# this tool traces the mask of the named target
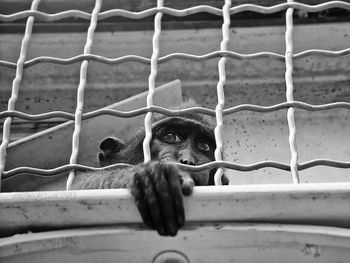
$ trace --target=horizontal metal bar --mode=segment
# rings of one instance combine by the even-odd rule
[[[251,171],[258,170],[264,168],[274,168],[286,171],[290,171],[290,165],[284,163],[273,161],[264,161],[251,164],[247,165],[241,165],[236,163],[225,161],[215,161],[196,166],[192,166],[183,164],[173,163],[178,166],[182,169],[192,172],[198,172],[206,170],[210,170],[216,168],[225,168],[233,170],[246,172]],[[120,163],[101,168],[97,168],[83,165],[75,164],[65,165],[52,169],[43,169],[28,167],[21,167],[9,170],[3,172],[3,180],[22,174],[30,174],[38,176],[54,176],[58,174],[70,171],[74,169],[76,170],[89,171],[100,171],[105,169],[122,168],[129,167],[132,165],[123,163]],[[318,166],[325,166],[337,168],[350,168],[350,162],[345,162],[328,159],[315,159],[302,163],[298,163],[298,169],[299,171]]]
[[[103,56],[92,54],[83,54],[68,58],[61,58],[46,56],[37,57],[24,62],[24,68],[30,67],[42,63],[50,63],[64,65],[74,64],[86,60],[99,62],[105,64],[110,64],[114,65],[126,62],[136,62],[148,65],[150,64],[150,59],[148,58],[136,55],[128,55],[116,58],[108,58]],[[200,61],[224,57],[241,60],[242,59],[252,59],[266,57],[276,58],[282,61],[285,59],[285,55],[272,52],[260,52],[248,54],[244,54],[231,51],[215,51],[213,52],[201,55],[196,55],[185,53],[172,53],[159,58],[158,60],[158,64],[164,63],[173,59],[184,59],[192,61]],[[350,55],[350,48],[337,51],[314,49],[306,50],[293,55],[293,59],[296,59],[314,55],[329,57],[338,57]],[[0,66],[11,68],[16,68],[16,63],[2,60],[0,60]]]
[[[223,114],[227,115],[243,111],[248,111],[266,113],[293,107],[309,111],[319,111],[337,109],[350,109],[350,102],[337,102],[319,105],[314,105],[298,101],[291,101],[289,102],[285,102],[269,106],[264,106],[249,104],[243,104],[229,108],[223,110]],[[149,112],[155,112],[170,116],[178,116],[192,112],[196,112],[201,114],[205,114],[211,116],[215,116],[215,110],[202,107],[192,107],[180,110],[172,110],[154,105],[150,107],[145,107],[130,111],[122,111],[110,109],[99,109],[82,115],[82,119],[85,120],[93,118],[102,115],[107,115],[124,118],[134,117]],[[74,114],[62,111],[55,111],[39,114],[29,114],[14,110],[0,112],[0,119],[8,117],[16,117],[24,120],[37,121],[46,120],[58,117],[70,120],[74,120]]]
[[[350,226],[350,183],[321,183],[319,184],[302,184],[296,185],[290,184],[260,185],[195,187],[192,196],[184,198],[187,223],[196,222],[252,222],[305,223],[315,225]],[[94,226],[126,224],[142,222],[129,190],[125,189],[105,189],[102,190],[62,191],[15,193],[2,193],[0,201],[0,233],[5,234],[15,233],[19,231],[26,231],[37,228],[41,229]]]
[[[181,10],[165,7],[155,7],[139,12],[134,12],[121,9],[114,9],[103,12],[100,13],[98,19],[100,20],[112,17],[119,16],[134,19],[140,19],[154,15],[158,12],[162,12],[164,14],[178,17],[182,17],[199,13],[208,13],[219,16],[224,16],[221,9],[206,5],[201,5]],[[291,3],[284,3],[268,7],[251,4],[246,4],[237,6],[230,8],[230,15],[236,14],[241,12],[248,11],[265,14],[270,14],[283,11],[289,8],[292,8],[308,12],[318,12],[333,8],[339,8],[347,10],[350,10],[350,3],[342,1],[333,1],[316,5],[309,5],[295,2]],[[70,10],[52,14],[50,14],[38,11],[32,11],[27,10],[7,15],[0,14],[0,21],[5,22],[10,22],[22,19],[31,16],[35,17],[38,21],[51,22],[60,20],[72,17],[87,20],[91,20],[91,13],[77,10]]]

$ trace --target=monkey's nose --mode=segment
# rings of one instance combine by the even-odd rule
[[[188,165],[195,165],[194,161],[185,159],[180,159],[180,163]]]

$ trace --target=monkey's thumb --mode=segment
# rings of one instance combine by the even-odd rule
[[[194,185],[194,182],[190,175],[187,173],[183,173],[181,176],[182,185],[181,186],[182,193],[186,196],[188,196],[192,194]]]

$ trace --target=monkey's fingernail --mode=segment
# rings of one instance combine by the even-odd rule
[[[193,188],[193,184],[183,184],[181,188],[182,192],[185,196],[188,196],[192,194]]]
[[[159,226],[158,226],[157,230],[158,234],[162,236],[166,236],[167,234],[164,228],[165,227]]]
[[[172,236],[176,236],[177,232],[177,228],[175,226],[171,226],[169,229],[169,235]]]
[[[179,228],[183,227],[185,223],[185,218],[182,216],[178,218],[178,224]]]
[[[193,190],[194,184],[194,183],[193,179],[189,176],[183,176],[182,179],[183,181],[181,187],[182,193],[186,196],[187,196],[191,195]]]

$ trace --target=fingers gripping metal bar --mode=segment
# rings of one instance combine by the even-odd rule
[[[293,71],[293,8],[288,8],[286,12],[286,30],[285,37],[286,49],[285,58],[286,70],[285,74],[286,86],[286,94],[287,102],[290,102],[294,100],[293,95],[293,81],[292,77]],[[289,141],[291,156],[290,166],[292,175],[293,183],[300,183],[300,180],[298,172],[298,156],[296,140],[296,130],[294,114],[295,111],[293,107],[289,107],[287,111],[287,118],[289,129]],[[288,4],[294,1],[292,0],[288,0]]]
[[[217,89],[218,103],[216,107],[216,117],[217,125],[214,130],[216,143],[215,158],[216,161],[222,161],[223,142],[222,141],[223,117],[223,112],[225,101],[224,90],[224,86],[226,82],[226,75],[225,68],[227,57],[222,57],[219,61],[218,65],[219,75],[219,81],[217,85]],[[220,49],[222,51],[227,51],[227,47],[229,40],[230,13],[231,0],[226,0],[222,10],[223,14],[222,36],[223,36]],[[219,167],[216,172],[214,178],[215,185],[222,185],[221,179],[223,174],[223,168]]]
[[[31,37],[34,21],[34,17],[30,16],[27,20],[26,25],[24,37],[22,41],[21,46],[20,55],[16,65],[16,73],[15,78],[12,85],[12,93],[8,103],[8,110],[15,110],[15,105],[17,101],[19,92],[19,87],[22,80],[24,63],[26,59],[27,55],[27,51],[29,46],[29,42]],[[1,183],[2,173],[4,172],[6,164],[7,147],[8,147],[10,135],[10,130],[12,122],[13,117],[9,117],[4,121],[3,132],[3,137],[2,142],[0,146],[0,192],[1,190]],[[41,0],[35,0],[32,2],[31,9],[32,11],[37,10]]]
[[[161,32],[161,20],[163,15],[162,12],[158,12],[154,19],[154,33],[152,41],[152,50],[153,48],[151,59],[151,71],[148,79],[149,89],[147,97],[147,109],[153,106],[154,102],[153,102],[155,90],[155,84],[157,73],[157,66],[159,54],[159,40]],[[145,163],[151,161],[150,144],[152,137],[151,121],[153,113],[150,110],[146,115],[144,120],[145,130],[145,138],[143,142],[143,146],[144,160]],[[164,5],[164,0],[157,0],[157,7],[160,8]]]
[[[79,151],[79,140],[81,128],[81,124],[84,102],[84,95],[86,83],[87,76],[88,60],[84,60],[81,66],[80,73],[80,81],[77,92],[77,105],[75,113],[75,125],[72,140],[72,153],[70,159],[70,164],[76,164]],[[84,49],[84,54],[90,54],[92,45],[93,42],[94,32],[97,25],[98,17],[102,4],[102,0],[96,0],[94,9],[92,13],[91,20],[87,35],[87,40]],[[69,174],[66,185],[66,189],[69,190],[73,182],[75,176],[75,172],[73,169]]]

